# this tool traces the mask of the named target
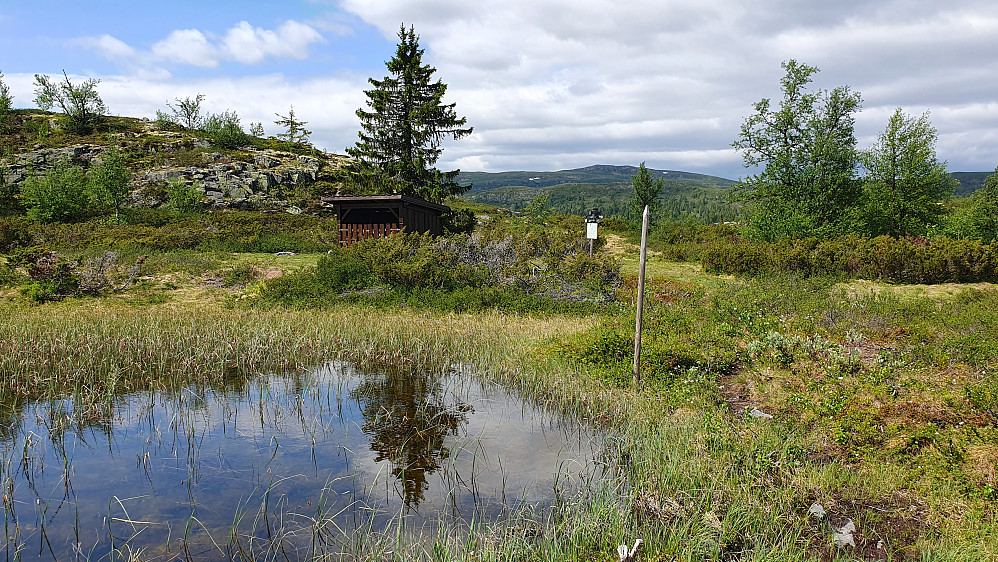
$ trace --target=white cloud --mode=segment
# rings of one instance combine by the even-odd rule
[[[202,67],[213,68],[218,66],[221,52],[201,31],[194,29],[172,31],[167,38],[154,44],[151,50],[152,58],[156,60],[182,63]]]
[[[370,25],[392,44],[401,24],[413,25],[426,51],[425,60],[449,86],[446,97],[476,130],[470,138],[446,144],[440,167],[487,170],[568,168],[600,163],[633,165],[645,160],[650,167],[701,171],[734,178],[743,173],[738,155],[730,147],[753,103],[762,98],[779,99],[780,62],[793,58],[821,68],[813,86],[828,89],[847,84],[864,95],[864,109],[856,118],[861,148],[876,139],[896,106],[915,116],[928,109],[939,134],[938,153],[955,170],[991,170],[998,162],[998,97],[998,4],[987,0],[910,0],[807,2],[793,0],[510,0],[310,0],[316,13],[309,21],[288,20],[267,29],[243,21],[219,33],[196,29],[176,30],[150,47],[128,45],[109,34],[90,38],[88,45],[132,74],[136,85],[121,89],[121,107],[129,96],[148,116],[166,100],[203,91],[215,110],[236,109],[246,122],[261,120],[270,132],[274,112],[286,112],[291,103],[313,131],[318,145],[337,151],[354,142],[358,125],[353,112],[364,104],[365,77],[385,75],[383,64],[348,71],[324,65],[312,79],[289,80],[279,75],[225,79],[225,62],[253,65],[272,59],[304,59],[315,51],[328,60],[349,60],[354,67],[366,59],[360,48],[384,47],[371,40],[362,26]],[[215,79],[158,83],[178,64],[217,69]],[[357,50],[337,42],[335,53],[319,51],[323,33],[357,37]]]
[[[286,21],[275,31],[255,28],[246,21],[242,21],[227,32],[222,42],[228,58],[247,64],[258,63],[269,57],[278,57],[303,59],[307,57],[310,44],[324,41],[320,33],[308,25],[294,21]]]
[[[324,42],[323,35],[312,26],[289,19],[273,30],[255,27],[246,21],[241,21],[229,30],[220,38],[197,29],[174,30],[164,39],[154,43],[148,51],[139,51],[110,35],[83,39],[84,43],[106,58],[135,65],[145,65],[163,63],[176,63],[206,68],[217,68],[222,62],[233,61],[245,64],[255,64],[271,58],[285,58],[304,59],[308,57],[310,45]]]
[[[730,148],[741,122],[761,97],[779,98],[780,62],[793,58],[822,68],[813,85],[828,89],[847,84],[863,93],[868,113],[856,122],[860,139],[874,139],[887,121],[872,118],[900,106],[913,115],[932,108],[932,119],[940,134],[939,151],[956,169],[993,168],[981,164],[984,153],[998,164],[998,151],[959,135],[968,122],[955,117],[963,108],[994,101],[998,79],[998,4],[973,0],[890,0],[874,3],[858,0],[817,3],[779,0],[636,0],[622,3],[609,0],[485,0],[473,3],[457,0],[344,0],[340,5],[393,39],[401,21],[413,25],[427,51],[425,60],[437,68],[459,113],[467,115],[476,137],[447,148],[443,158],[500,170],[515,161],[580,166],[596,163],[632,164],[645,160],[653,167],[722,166],[717,173],[734,177],[742,173],[739,156]],[[994,121],[979,110],[967,110],[993,128]],[[976,157],[948,157],[942,150]]]
[[[136,51],[125,43],[110,35],[105,34],[95,38],[88,38],[83,40],[84,45],[95,49],[103,56],[110,59],[125,60],[133,59],[136,55]]]

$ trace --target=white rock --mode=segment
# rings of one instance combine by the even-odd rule
[[[813,503],[808,510],[808,514],[820,520],[822,520],[826,517],[826,513],[823,506],[817,503]]]
[[[834,546],[838,548],[843,548],[847,546],[855,547],[856,545],[853,534],[855,533],[856,529],[855,525],[851,519],[845,525],[840,528],[836,529],[833,527],[834,532],[833,539]]]

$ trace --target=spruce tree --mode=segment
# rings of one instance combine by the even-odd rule
[[[361,122],[360,141],[346,151],[359,161],[366,173],[370,174],[379,192],[412,195],[440,203],[445,197],[462,193],[468,189],[457,184],[454,179],[460,171],[441,172],[434,167],[442,151],[440,144],[445,137],[460,139],[472,133],[472,127],[463,128],[467,118],[457,116],[454,103],[444,104],[442,100],[447,88],[439,79],[432,81],[436,68],[422,63],[423,50],[412,26],[408,30],[401,26],[396,55],[386,63],[390,75],[381,80],[368,79],[373,88],[365,91],[369,111],[358,109],[356,113]]]

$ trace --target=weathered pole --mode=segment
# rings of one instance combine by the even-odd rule
[[[636,390],[639,382],[642,320],[644,290],[645,270],[647,250],[647,238],[649,222],[649,207],[646,205],[643,212],[639,267],[638,276],[636,315],[635,340],[632,387]]]

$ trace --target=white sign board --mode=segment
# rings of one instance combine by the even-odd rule
[[[598,239],[597,232],[598,223],[594,222],[590,222],[586,224],[587,228],[587,236],[586,234],[587,239]]]

